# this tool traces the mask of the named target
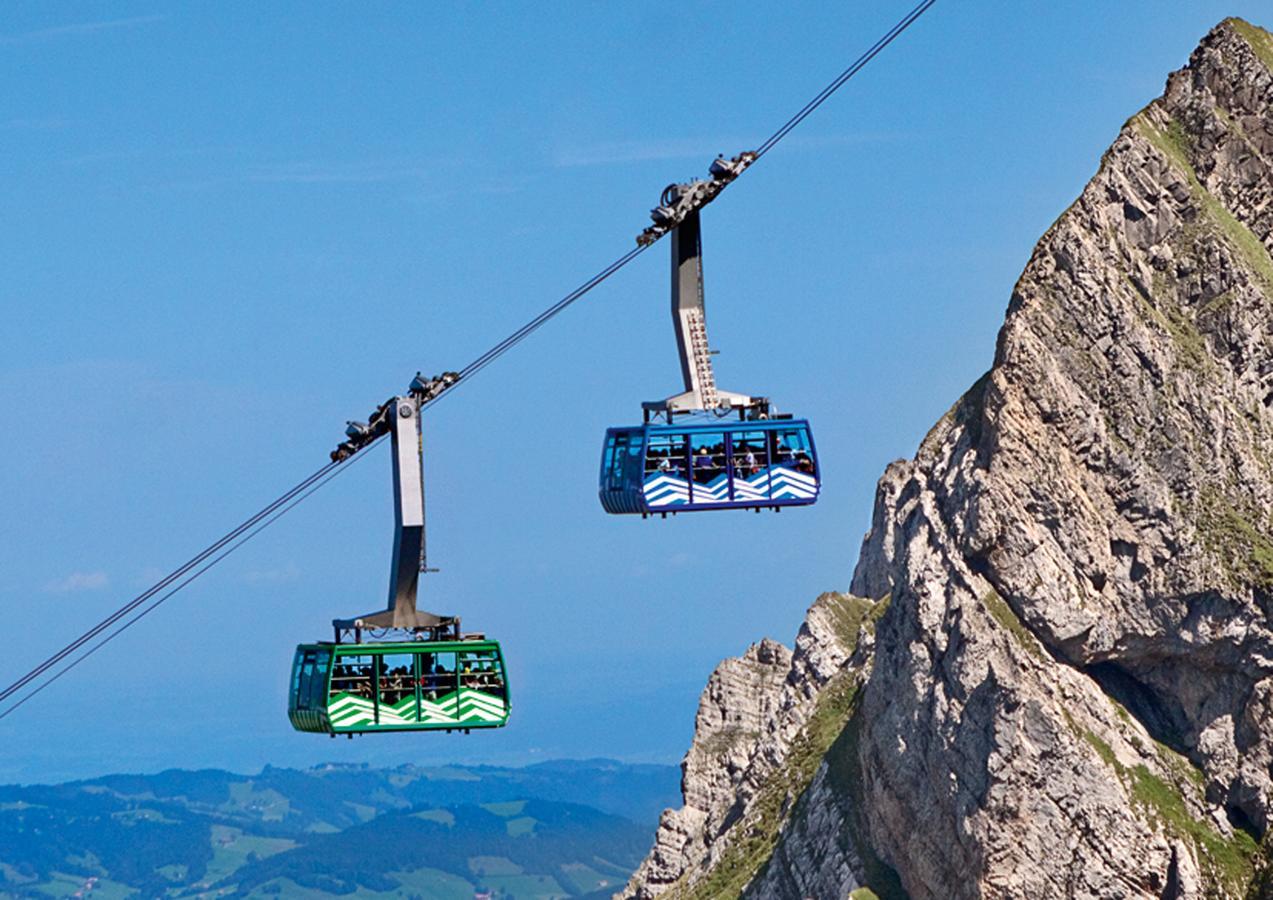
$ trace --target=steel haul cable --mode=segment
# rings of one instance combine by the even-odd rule
[[[14,696],[100,636],[100,640],[0,712],[1,720],[233,552],[340,472],[356,456],[325,465],[119,609],[0,691],[0,704],[11,701]],[[461,369],[456,384],[469,379],[641,254],[650,245],[645,243],[626,253]],[[929,9],[937,0],[923,0],[757,148],[754,159],[762,157]],[[447,393],[440,393],[422,405],[433,405]],[[112,631],[106,632],[138,609],[137,614]],[[379,438],[370,442],[363,450],[378,442]],[[144,605],[162,593],[152,604]]]
[[[316,480],[307,479],[309,486],[301,493],[288,492],[292,499],[280,508],[275,506],[275,511],[262,521],[257,517],[253,517],[258,523],[245,533],[241,532],[238,538],[162,595],[111,631],[70,662],[0,712],[0,719],[4,719],[35,696],[65,675],[93,654],[201,576],[330,481],[346,470],[348,466],[333,464],[325,468],[325,474]],[[148,599],[157,593],[154,587],[141,596]],[[127,609],[136,609],[138,604],[136,600],[129,603]],[[173,584],[173,576],[168,576],[163,583]],[[75,642],[82,646],[87,636],[83,636]],[[110,617],[118,622],[118,613]],[[100,634],[100,626],[92,631]],[[182,566],[183,570],[188,572],[189,568]]]

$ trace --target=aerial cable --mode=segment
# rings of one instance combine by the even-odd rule
[[[299,494],[289,490],[290,500],[283,505],[270,504],[274,512],[263,519],[254,515],[255,526],[245,533],[238,529],[239,537],[228,545],[218,542],[224,549],[191,573],[189,563],[180,570],[189,574],[152,602],[104,636],[89,648],[0,712],[1,721],[107,644],[245,544],[349,467],[330,463],[318,479],[306,479],[308,486]],[[157,585],[141,595],[147,599],[153,598],[162,588]],[[176,571],[159,583],[170,586],[180,575]],[[134,600],[127,605],[128,610],[135,610],[139,604]],[[113,622],[119,622],[121,610],[110,617]],[[82,636],[75,644],[82,647],[86,636]],[[6,699],[14,692],[12,687],[5,691]],[[101,626],[97,626],[91,633],[100,634]],[[59,652],[59,658],[65,659],[66,652]]]
[[[758,159],[771,149],[845,83],[850,79],[930,8],[937,0],[923,0],[891,29],[811,100],[807,104],[755,150],[755,158]]]
[[[461,370],[459,374],[461,379],[471,377],[531,334],[554,317],[626,265],[648,247],[639,245],[612,263],[523,326],[487,351]]]
[[[162,591],[264,519],[321,479],[335,467],[337,463],[328,463],[219,539],[211,545],[83,634],[0,692],[0,702],[5,701],[26,685]]]
[[[98,637],[102,639],[0,713],[1,720],[241,546],[334,477],[354,454],[378,442],[385,433],[369,434],[351,444],[347,455],[334,454],[329,462],[168,575],[0,691],[0,704],[6,701]],[[646,230],[636,246],[461,369],[433,386],[432,391],[422,396],[421,409],[436,402],[449,388],[473,376],[640,255],[670,228],[656,223],[656,228]],[[749,165],[763,156],[929,9],[937,0],[923,0],[754,151],[746,152],[733,161],[744,160],[729,176],[709,184],[711,189],[697,206],[710,200]],[[141,611],[114,630],[106,632],[145,605]]]

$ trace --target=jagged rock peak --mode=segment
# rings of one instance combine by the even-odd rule
[[[1128,120],[1079,198],[1043,236],[1012,293],[991,368],[930,431],[913,460],[892,463],[882,478],[849,595],[828,595],[813,606],[790,660],[763,644],[717,670],[700,706],[698,732],[685,764],[686,809],[665,814],[655,850],[624,896],[840,898],[870,890],[882,897],[1238,897],[1261,888],[1259,841],[1273,823],[1273,308],[1273,35],[1233,18],[1210,32],[1156,101]],[[852,642],[832,623],[837,608],[858,624]]]

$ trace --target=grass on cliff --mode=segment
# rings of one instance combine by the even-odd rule
[[[798,814],[803,798],[821,762],[844,731],[857,705],[858,683],[855,672],[841,672],[820,691],[813,714],[795,740],[782,767],[769,775],[745,818],[733,826],[727,848],[706,877],[693,885],[677,881],[665,895],[670,900],[710,900],[721,897],[739,897],[749,883],[771,863],[785,823]],[[854,650],[863,627],[872,632],[891,601],[888,595],[876,602],[847,594],[827,593],[817,600],[831,613],[834,630],[850,654]],[[869,894],[854,895],[862,900],[875,895]],[[890,900],[895,894],[884,894],[884,900]]]
[[[1240,18],[1232,17],[1225,20],[1226,24],[1249,44],[1257,56],[1269,69],[1273,71],[1273,34]]]
[[[1242,223],[1209,191],[1200,182],[1191,161],[1192,142],[1184,128],[1173,119],[1165,130],[1159,128],[1143,110],[1131,120],[1136,130],[1178,167],[1186,177],[1193,194],[1210,220],[1236,252],[1243,258],[1269,291],[1273,291],[1273,258],[1258,237]]]
[[[1010,634],[1024,649],[1037,658],[1047,660],[1045,652],[1037,640],[1029,631],[1003,598],[995,590],[991,589],[980,599],[994,620]]]
[[[794,740],[784,765],[769,776],[753,803],[750,813],[733,827],[729,844],[706,878],[692,885],[685,885],[678,881],[665,895],[670,900],[711,900],[723,897],[739,897],[746,886],[769,860],[778,841],[782,826],[792,805],[807,789],[823,757],[844,727],[855,705],[857,685],[851,673],[843,673],[826,685],[817,699],[815,710],[799,736]]]
[[[1240,509],[1217,490],[1203,490],[1200,499],[1201,510],[1198,519],[1198,527],[1204,548],[1222,563],[1227,573],[1238,583],[1252,583],[1267,591],[1273,591],[1273,540],[1267,534],[1269,522],[1260,523],[1256,521],[1258,514],[1254,509]]]
[[[1206,822],[1195,818],[1190,812],[1182,792],[1185,788],[1202,792],[1202,776],[1185,758],[1161,744],[1157,744],[1158,755],[1168,769],[1176,773],[1176,784],[1161,778],[1142,764],[1129,768],[1120,762],[1110,745],[1088,729],[1081,728],[1066,714],[1067,721],[1094,750],[1100,759],[1117,773],[1121,781],[1130,788],[1133,800],[1163,829],[1192,842],[1198,856],[1203,877],[1224,896],[1234,897],[1243,896],[1252,879],[1258,846],[1252,837],[1240,829],[1235,829],[1231,838],[1223,835]]]
[[[849,654],[853,653],[856,648],[861,629],[864,625],[872,634],[878,622],[886,610],[892,595],[885,595],[878,603],[848,594],[828,593],[820,596],[817,602],[822,605],[831,613],[834,630]]]
[[[868,827],[863,811],[865,807],[864,778],[860,762],[860,750],[862,718],[855,707],[846,725],[827,753],[828,778],[837,795],[846,798],[845,807],[848,834],[838,836],[853,849],[862,863],[869,896],[882,900],[910,900],[896,871],[875,853],[869,838]]]

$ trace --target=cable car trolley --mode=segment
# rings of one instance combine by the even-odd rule
[[[667,186],[651,216],[653,223],[636,239],[643,247],[670,233],[671,253],[671,309],[685,391],[663,400],[643,403],[643,424],[607,429],[601,464],[599,496],[606,513],[647,515],[730,508],[756,509],[814,504],[820,491],[820,471],[809,421],[775,413],[767,398],[721,390],[716,386],[706,329],[701,246],[700,210],[758,157],[749,151],[731,159],[718,158],[711,166],[709,179]]]
[[[460,617],[426,612],[415,608],[420,574],[435,571],[427,566],[420,411],[423,405],[459,380],[454,372],[432,379],[416,378],[407,396],[394,397],[378,408],[367,423],[349,422],[346,439],[331,455],[339,462],[388,434],[391,438],[395,515],[395,532],[387,609],[347,619],[333,619],[334,641],[303,644],[296,648],[290,685],[289,718],[295,730],[334,735],[392,731],[465,731],[506,725],[511,710],[508,679],[499,643],[480,634],[462,633]]]

